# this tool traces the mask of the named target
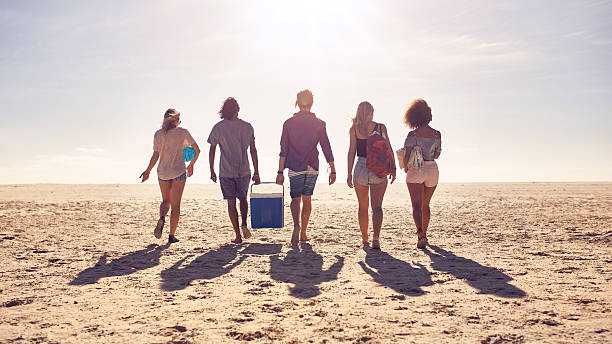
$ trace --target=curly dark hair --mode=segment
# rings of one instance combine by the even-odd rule
[[[414,100],[411,104],[406,111],[404,115],[404,119],[405,124],[411,128],[415,129],[426,125],[430,123],[432,119],[431,109],[425,100],[419,98]]]
[[[224,102],[219,112],[221,118],[226,119],[231,119],[238,114],[240,108],[236,100],[232,97],[228,97]]]

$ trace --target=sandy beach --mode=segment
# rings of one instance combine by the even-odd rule
[[[293,250],[288,246],[291,225],[289,207],[285,206],[285,229],[253,229],[253,238],[240,245],[229,244],[233,235],[218,185],[186,185],[176,245],[166,246],[168,228],[160,241],[153,236],[160,198],[157,185],[0,185],[0,342],[5,343],[222,343],[247,342],[262,343],[457,343],[612,343],[612,183],[565,183],[441,184],[433,198],[428,250],[417,250],[406,185],[398,181],[386,193],[381,241],[382,251],[364,250],[360,245],[355,194],[345,185],[316,185],[309,243]]]

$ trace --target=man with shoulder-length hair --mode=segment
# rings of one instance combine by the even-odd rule
[[[228,212],[235,234],[234,243],[242,243],[242,237],[249,239],[251,235],[247,225],[248,204],[247,197],[248,189],[251,178],[251,172],[247,152],[249,148],[254,170],[252,179],[256,184],[260,183],[258,168],[258,157],[255,145],[254,132],[251,124],[238,118],[240,108],[237,102],[232,96],[225,100],[219,113],[222,120],[214,126],[208,138],[210,144],[209,157],[211,180],[217,183],[217,176],[214,169],[214,165],[216,146],[220,145],[221,156],[219,160],[219,180],[223,196],[228,204]],[[236,207],[236,197],[240,202],[241,226],[239,227],[238,213]],[[242,228],[242,236],[240,231]]]
[[[306,232],[312,208],[311,199],[319,171],[319,164],[317,144],[319,144],[330,167],[331,171],[329,175],[329,185],[334,184],[336,177],[336,173],[332,151],[326,131],[325,122],[318,118],[310,111],[313,103],[313,96],[311,90],[302,90],[297,95],[296,106],[301,110],[284,122],[280,144],[281,148],[276,183],[282,185],[284,181],[284,169],[288,167],[288,174],[290,182],[291,210],[294,226],[291,241],[291,246],[297,246],[299,241],[309,241]]]

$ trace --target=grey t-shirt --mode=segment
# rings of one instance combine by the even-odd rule
[[[214,126],[207,140],[211,145],[219,145],[221,153],[219,167],[219,177],[236,178],[251,175],[250,166],[247,153],[247,149],[254,137],[254,131],[252,126],[247,122],[240,119],[232,120],[223,119]]]

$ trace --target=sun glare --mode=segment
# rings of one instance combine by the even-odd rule
[[[282,1],[258,3],[256,8],[258,21],[256,32],[257,42],[267,49],[279,50],[292,49],[310,49],[315,53],[324,53],[326,47],[332,46],[339,42],[348,43],[352,38],[353,25],[361,20],[362,13],[361,6],[356,2],[313,0],[311,1]]]

